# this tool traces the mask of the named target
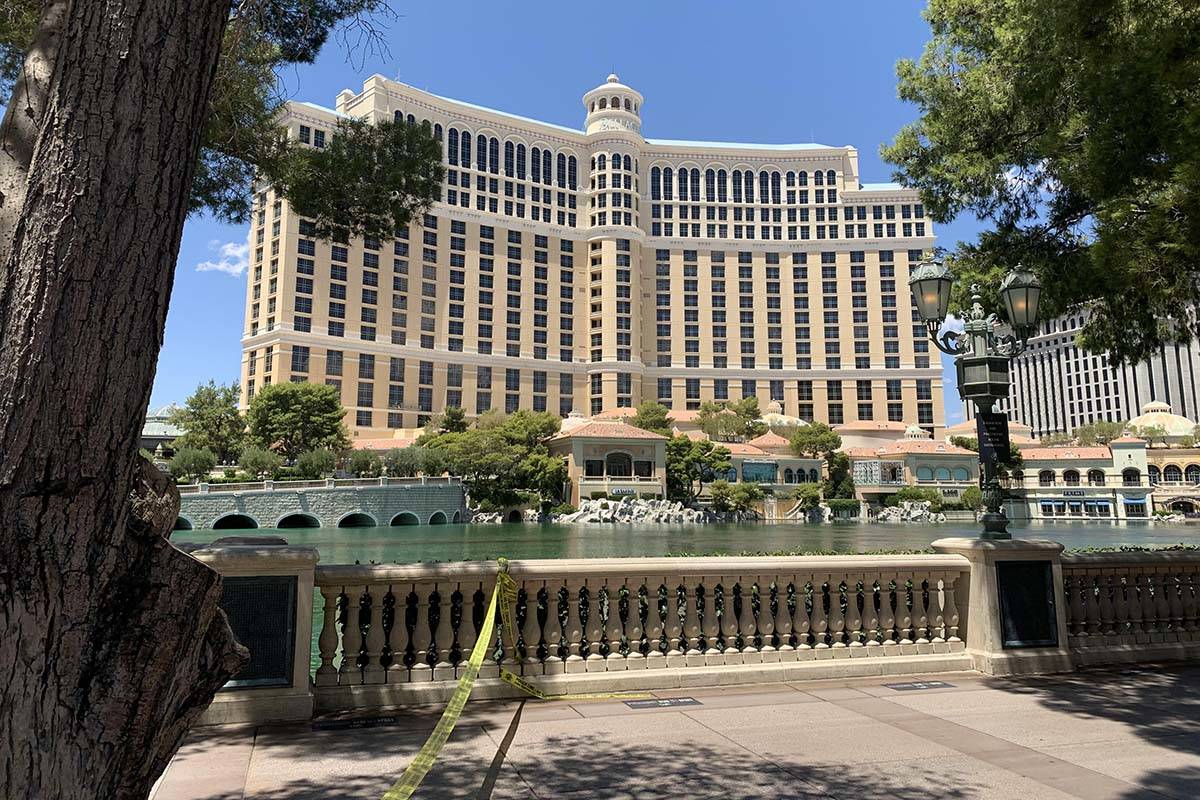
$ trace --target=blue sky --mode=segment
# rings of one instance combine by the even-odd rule
[[[342,88],[360,89],[364,78],[376,73],[443,95],[562,125],[580,127],[584,116],[580,97],[613,70],[644,95],[643,132],[647,137],[776,143],[809,141],[858,147],[863,182],[891,180],[891,169],[878,158],[878,148],[917,113],[896,98],[894,64],[900,58],[918,56],[930,33],[920,13],[924,3],[907,0],[826,3],[768,2],[740,5],[712,2],[609,2],[602,5],[546,2],[413,3],[391,0],[395,18],[385,20],[388,54],[349,54],[339,36],[331,37],[316,64],[287,71],[283,78],[288,96],[329,106]],[[194,216],[186,225],[151,405],[183,400],[198,383],[211,379],[231,383],[238,379],[245,286],[245,229]],[[941,246],[974,237],[981,226],[973,219],[962,218],[937,229]],[[947,415],[951,424],[962,419],[961,404],[948,382]]]

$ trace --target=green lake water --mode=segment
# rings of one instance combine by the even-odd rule
[[[893,549],[921,549],[935,539],[952,536],[977,536],[980,527],[969,522],[934,525],[852,523],[816,524],[592,525],[517,524],[416,526],[399,527],[175,531],[172,541],[205,543],[229,535],[279,535],[291,544],[317,546],[323,564],[488,560],[501,556],[512,558],[572,558],[667,555],[681,553],[736,553],[747,551],[816,550],[851,553]],[[1200,525],[1116,524],[1066,521],[1009,526],[1015,538],[1052,538],[1069,548],[1127,545],[1163,546],[1182,542],[1200,545]]]

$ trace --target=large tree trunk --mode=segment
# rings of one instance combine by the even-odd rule
[[[0,798],[143,798],[195,718],[245,657],[218,608],[220,578],[165,540],[179,505],[174,488],[137,456],[139,434],[159,352],[197,148],[230,0],[49,0],[0,130]]]

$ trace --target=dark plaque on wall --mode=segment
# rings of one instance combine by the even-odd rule
[[[980,459],[983,463],[995,464],[1008,461],[1010,453],[1010,447],[1008,421],[1007,417],[1004,413],[987,410],[977,412],[977,436]]]
[[[1006,649],[1058,646],[1057,612],[1055,604],[1051,561],[996,561],[1002,645]]]
[[[231,687],[264,686],[290,686],[292,682],[295,624],[296,576],[263,576],[259,577],[224,577],[221,606],[226,613],[237,640],[250,650],[250,661],[226,686]]]

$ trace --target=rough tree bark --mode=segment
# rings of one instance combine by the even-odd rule
[[[220,584],[215,573],[171,547],[165,538],[179,506],[174,489],[136,453],[159,350],[202,124],[230,0],[49,0],[0,130],[0,798],[143,798],[197,716],[246,657],[217,606]]]

